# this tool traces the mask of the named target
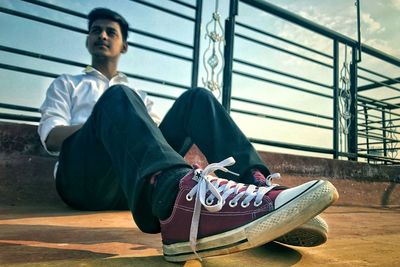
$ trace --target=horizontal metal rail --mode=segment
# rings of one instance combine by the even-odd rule
[[[320,55],[330,59],[333,59],[333,56],[311,48],[301,45],[300,44],[283,38],[276,35],[251,26],[244,23],[238,22],[235,24],[244,28],[248,29],[261,34],[278,40],[303,49]]]
[[[365,151],[369,151],[368,152],[372,151],[375,152],[383,151],[392,150],[389,148],[384,149],[386,148],[373,148],[365,149],[367,148],[362,148],[357,150],[361,152]]]
[[[40,121],[40,117],[24,115],[16,114],[0,113],[0,119],[10,120],[25,121],[34,122],[38,122]]]
[[[397,88],[388,84],[387,81],[385,84],[385,81],[382,82],[374,80],[375,79],[368,78],[364,76],[360,75],[358,75],[358,78],[371,82],[374,84],[380,85],[382,87],[394,90],[398,92],[400,92],[400,88]],[[362,90],[359,92],[367,90],[365,89],[363,90]]]
[[[400,106],[398,106],[391,104],[383,102],[383,103],[378,100],[376,100],[372,98],[360,95],[358,95],[358,100],[359,106],[361,102],[363,105],[368,104],[373,106],[371,107],[370,105],[369,108],[374,109],[381,110],[383,109],[378,109],[378,107],[388,109],[386,108],[392,107],[399,108]],[[392,112],[388,111],[387,112],[389,113],[400,116],[400,114],[396,114]]]
[[[60,75],[59,74],[49,73],[51,72],[40,71],[32,69],[21,67],[17,67],[17,66],[0,63],[0,69],[5,69],[19,72],[36,75],[46,77],[52,78],[56,78]]]
[[[382,101],[387,101],[396,99],[400,99],[400,95],[398,96],[392,97],[381,99],[379,100]],[[400,104],[396,104],[399,105],[400,105]]]
[[[248,41],[255,43],[259,45],[273,49],[278,51],[283,52],[302,59],[306,60],[310,62],[318,64],[325,67],[332,68],[333,68],[333,66],[321,61],[319,61],[309,57],[301,55],[301,54],[293,52],[289,50],[273,45],[258,40],[244,35],[239,33],[235,33],[235,36],[239,37]]]
[[[184,56],[174,53],[159,49],[154,48],[149,46],[143,45],[135,42],[131,42],[127,41],[128,45],[141,49],[161,54],[175,58],[190,62],[192,62],[192,58]]]
[[[312,146],[308,146],[299,144],[288,143],[275,141],[261,139],[257,138],[252,138],[252,136],[249,140],[254,143],[278,147],[292,149],[303,151],[319,153],[328,154],[333,154],[333,150],[331,149],[319,147]]]
[[[181,5],[192,9],[196,9],[196,6],[190,4],[183,1],[177,0],[170,0],[168,1],[174,2]]]
[[[391,133],[400,134],[400,132],[395,131],[387,128],[390,128],[388,127],[380,127],[366,126],[368,127],[363,126],[366,128],[359,128],[359,131],[366,132],[364,131],[375,130],[384,131],[388,133]]]
[[[392,142],[398,142],[398,140],[392,138],[380,136],[370,133],[368,135],[361,132],[360,133],[359,131],[358,136],[370,138],[376,140],[386,140]]]
[[[333,89],[333,86],[332,86],[315,81],[308,79],[304,78],[294,75],[284,72],[275,70],[258,64],[253,63],[240,59],[234,58],[233,61],[244,65],[256,68],[262,70],[274,73],[283,76],[291,78],[308,83],[326,88],[331,89]]]
[[[148,7],[150,7],[154,9],[159,10],[164,12],[175,16],[186,20],[193,21],[194,23],[195,19],[193,17],[187,16],[177,12],[160,6],[152,3],[140,0],[129,0],[132,2],[138,3]]]
[[[87,18],[87,15],[83,13],[79,12],[69,9],[55,5],[50,3],[44,2],[37,0],[20,0],[22,1],[30,3],[36,5],[51,9],[67,14],[75,16],[82,18]]]
[[[360,146],[369,145],[382,145],[385,143],[383,142],[370,142],[366,143],[361,143],[357,144]],[[400,139],[398,142],[400,143]]]
[[[396,84],[400,83],[400,77],[394,78],[389,77],[380,73],[358,66],[358,69],[362,70],[366,72],[385,79],[387,80],[382,81],[377,82],[379,83],[374,83],[358,87],[358,91],[361,92],[366,90],[375,89],[383,86]]]
[[[308,112],[301,110],[290,108],[288,108],[283,106],[275,105],[258,101],[247,99],[239,97],[232,96],[232,98],[230,99],[242,102],[249,103],[265,107],[281,110],[295,113],[303,115],[310,116],[314,118],[318,118],[322,119],[333,120],[333,118],[331,117],[320,114]]]
[[[364,117],[359,117],[361,116],[365,116],[365,113],[359,112],[358,115],[359,115],[358,118],[359,122],[360,120],[364,120]],[[381,119],[382,119],[381,117],[369,114],[368,113],[368,117],[376,118]],[[361,124],[356,124],[359,125]]]
[[[232,108],[231,111],[234,112],[252,116],[281,121],[297,124],[305,126],[313,127],[323,129],[333,130],[333,127],[323,125],[314,123],[310,123],[301,121],[278,116],[268,115],[261,113],[255,112]]]
[[[368,124],[374,124],[378,123],[382,124],[382,118],[380,117],[379,116],[380,120],[376,121],[374,121],[368,120]],[[390,119],[387,119],[387,122],[392,121],[392,122],[395,121],[400,121],[400,118],[395,119],[391,118],[393,119],[388,120]],[[360,123],[357,125],[363,125],[363,126],[367,124],[365,123]]]
[[[236,74],[249,78],[265,82],[275,84],[281,86],[299,91],[306,93],[323,97],[330,99],[334,98],[332,96],[321,93],[306,89],[296,86],[290,84],[277,81],[270,79],[243,72],[235,70],[234,69],[232,73]]]
[[[0,108],[16,110],[30,112],[39,112],[39,109],[37,108],[30,107],[18,105],[4,103],[0,103]]]
[[[0,45],[0,51],[3,51],[16,54],[30,57],[43,60],[46,60],[59,63],[75,66],[81,67],[85,67],[88,65],[83,63],[75,61],[65,59],[57,57],[49,56],[39,53],[29,51],[20,49],[18,49],[6,46]]]

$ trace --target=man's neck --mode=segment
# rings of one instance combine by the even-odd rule
[[[117,62],[111,61],[110,60],[92,59],[92,67],[99,71],[100,72],[106,77],[110,80],[110,79],[116,75],[117,75]]]

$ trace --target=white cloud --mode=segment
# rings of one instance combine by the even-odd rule
[[[371,15],[367,13],[362,13],[361,16],[361,21],[367,26],[366,28],[366,32],[370,34],[378,33],[381,32],[385,31],[385,27],[383,27],[380,23],[373,19]]]
[[[393,48],[387,41],[380,39],[366,39],[368,40],[363,40],[363,44],[364,43],[379,50],[395,57],[396,57],[400,58],[400,51],[397,49]]]
[[[400,0],[392,0],[391,2],[394,7],[395,8],[399,10],[400,10]]]

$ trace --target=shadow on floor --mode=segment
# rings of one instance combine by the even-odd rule
[[[75,227],[40,225],[20,225],[2,224],[0,228],[0,266],[24,266],[26,262],[30,266],[76,266],[80,265],[91,266],[181,266],[184,264],[170,264],[164,261],[162,255],[160,235],[146,235],[136,228],[101,228]],[[292,248],[275,243],[271,243],[261,247],[242,252],[229,255],[203,259],[203,266],[232,266],[239,265],[248,266],[249,262],[255,266],[290,266],[301,260],[301,254]]]

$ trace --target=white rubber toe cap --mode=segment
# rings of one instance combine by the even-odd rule
[[[311,188],[315,187],[324,182],[321,180],[315,180],[308,182],[293,188],[287,189],[283,191],[279,194],[275,200],[275,209],[277,209],[303,193],[306,191],[311,190]]]

